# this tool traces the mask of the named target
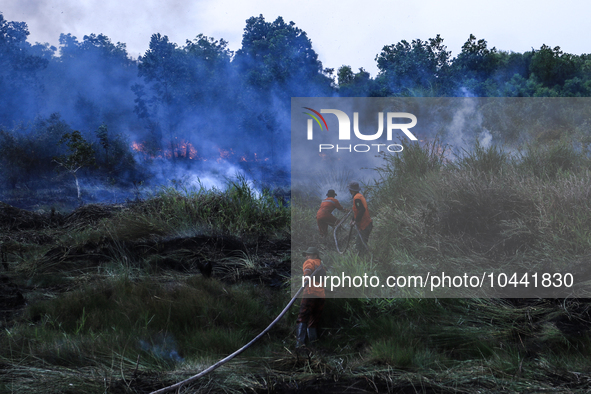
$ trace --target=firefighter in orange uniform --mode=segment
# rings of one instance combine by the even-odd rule
[[[316,217],[319,231],[321,236],[324,237],[327,235],[328,230],[328,226],[334,227],[338,220],[335,216],[332,215],[333,210],[337,209],[344,212],[345,210],[341,205],[339,201],[335,198],[337,195],[333,189],[329,189],[326,195],[328,197],[323,200],[317,213]]]
[[[304,281],[305,286],[301,303],[299,314],[297,319],[296,336],[296,347],[300,347],[305,344],[306,334],[310,343],[317,341],[317,326],[323,310],[325,301],[325,292],[319,277],[326,275],[326,272],[321,263],[319,250],[314,247],[310,247],[302,254],[306,259],[303,265],[303,275],[311,278]],[[316,270],[315,278],[312,276]]]
[[[364,255],[369,251],[367,247],[369,236],[373,228],[373,224],[369,212],[366,200],[360,192],[360,187],[358,182],[351,182],[348,187],[353,200],[353,213],[354,217],[350,225],[355,225],[359,231],[356,242],[359,255]]]

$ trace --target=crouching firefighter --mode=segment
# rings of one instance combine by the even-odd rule
[[[344,212],[345,210],[341,205],[339,201],[335,198],[337,195],[333,189],[329,189],[326,195],[328,197],[324,200],[322,202],[316,216],[319,232],[322,237],[326,237],[328,233],[328,226],[334,227],[338,220],[335,216],[332,215],[333,210],[337,209],[340,211]]]
[[[319,250],[314,247],[310,247],[302,254],[306,259],[303,265],[303,269],[304,281],[304,289],[299,314],[297,319],[296,336],[296,348],[304,346],[307,334],[309,343],[315,342],[318,338],[317,327],[324,307],[325,299],[325,292],[320,277],[326,275],[326,271],[321,262]]]

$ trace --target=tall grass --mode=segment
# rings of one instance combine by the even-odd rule
[[[462,171],[473,172],[484,174],[497,174],[507,167],[510,157],[507,153],[503,151],[501,147],[492,144],[487,147],[482,146],[480,142],[477,139],[474,147],[470,150],[463,150],[463,153],[457,157],[457,165]]]
[[[518,262],[523,269],[544,261],[545,267],[557,269],[566,261],[576,262],[591,253],[591,234],[588,229],[591,224],[591,182],[589,176],[591,162],[584,152],[575,150],[571,145],[560,142],[546,148],[528,147],[518,155],[510,155],[498,147],[485,148],[477,143],[473,150],[465,152],[453,161],[447,161],[432,144],[421,145],[415,144],[398,157],[390,157],[378,171],[380,178],[374,189],[370,208],[374,213],[374,230],[371,241],[378,261],[398,264],[392,257],[392,249],[401,250],[410,255],[417,261],[428,261],[440,267],[459,259],[501,266]]]
[[[293,331],[297,308],[293,308],[288,315],[269,335],[237,361],[223,367],[223,371],[183,389],[189,392],[200,387],[214,392],[239,392],[241,389],[269,389],[270,382],[288,382],[302,384],[312,377],[331,376],[331,387],[358,379],[375,379],[376,383],[387,381],[392,385],[423,381],[418,377],[426,376],[433,382],[447,382],[470,392],[470,386],[494,393],[492,382],[514,387],[544,387],[558,377],[575,385],[573,372],[587,376],[590,367],[584,357],[591,345],[589,332],[568,333],[561,326],[570,319],[582,319],[582,303],[570,302],[533,301],[519,305],[497,299],[328,299],[320,326],[321,341],[310,356],[298,356],[293,351]],[[0,376],[0,386],[19,394],[27,391],[48,392],[45,386],[53,390],[117,391],[117,386],[141,377],[146,381],[164,379],[169,384],[193,374],[238,348],[264,327],[279,311],[290,296],[250,285],[229,285],[197,277],[163,283],[155,280],[110,282],[40,303],[27,309],[24,322],[7,330],[1,339],[0,359],[9,375]],[[162,382],[147,387],[154,389],[165,384]],[[478,383],[473,382],[475,372],[479,377]],[[216,389],[208,386],[215,379]]]
[[[527,145],[524,150],[517,155],[515,165],[519,170],[525,174],[534,176],[542,180],[555,179],[561,174],[577,174],[586,168],[591,167],[590,158],[580,149],[575,149],[572,141],[564,140],[560,140],[553,143],[543,145],[531,144]]]
[[[177,362],[220,356],[231,353],[253,337],[265,327],[282,303],[282,299],[272,298],[262,289],[249,285],[233,286],[230,290],[220,282],[197,276],[176,283],[160,284],[149,279],[130,281],[105,282],[63,295],[58,298],[36,303],[27,309],[25,319],[34,324],[15,327],[5,336],[0,339],[2,343],[0,357],[9,360],[17,360],[23,357],[32,357],[42,363],[70,367],[109,365],[112,351],[133,360],[139,357],[143,363],[153,368],[170,367]]]
[[[8,374],[0,375],[0,392],[130,392],[141,376],[150,386],[135,391],[149,391],[188,377],[241,346],[263,329],[291,298],[287,289],[270,289],[260,284],[236,283],[151,269],[152,261],[169,257],[154,252],[153,260],[134,259],[133,241],[156,237],[162,240],[184,234],[226,234],[244,237],[272,237],[285,231],[291,219],[296,251],[321,243],[314,218],[318,205],[293,202],[291,213],[268,194],[257,192],[240,181],[228,184],[225,191],[168,189],[94,226],[92,231],[79,228],[69,238],[81,246],[108,237],[116,250],[93,278],[78,287],[71,271],[60,285],[69,290],[31,299],[21,319],[6,325],[0,337],[0,364]],[[591,319],[587,302],[580,300],[423,299],[401,292],[409,298],[365,298],[366,294],[355,294],[355,299],[327,299],[320,327],[321,339],[314,352],[304,356],[293,351],[297,307],[252,349],[212,378],[183,389],[188,392],[278,391],[307,386],[312,377],[346,389],[365,381],[373,391],[464,392],[535,391],[588,388]],[[586,265],[591,251],[591,183],[586,155],[576,151],[556,150],[566,159],[555,163],[573,162],[537,174],[524,156],[515,157],[499,149],[477,146],[452,160],[434,142],[408,147],[407,155],[386,161],[371,192],[370,208],[374,219],[374,231],[370,238],[374,259],[363,259],[352,252],[341,255],[321,244],[323,259],[333,274],[344,272],[348,275],[412,273],[433,263],[453,268],[493,263],[506,270],[543,264]],[[218,263],[236,271],[236,278],[252,273],[269,263],[269,257],[248,252]],[[30,278],[30,286],[44,286],[41,275]]]
[[[400,142],[403,147],[401,154],[391,155],[384,154],[384,160],[383,165],[375,169],[378,176],[374,186],[371,188],[373,200],[377,206],[395,206],[408,197],[408,190],[409,186],[431,173],[436,172],[443,167],[447,160],[448,147],[437,138],[426,142],[410,142],[403,140]]]
[[[252,188],[244,178],[239,178],[235,180],[229,180],[225,190],[199,188],[185,189],[179,190],[173,187],[165,188],[144,204],[139,205],[139,211],[133,210],[122,216],[123,228],[128,228],[135,220],[140,221],[139,226],[148,228],[152,226],[168,233],[201,232],[224,234],[229,234],[237,236],[268,235],[287,231],[289,224],[289,209],[280,201],[276,200],[268,190],[259,192]]]

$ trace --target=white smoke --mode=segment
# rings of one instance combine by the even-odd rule
[[[478,140],[481,146],[485,148],[489,148],[492,140],[492,135],[489,131],[485,129],[485,130],[481,132],[478,138]]]

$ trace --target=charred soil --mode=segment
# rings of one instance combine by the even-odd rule
[[[11,349],[2,353],[0,388],[20,392],[69,392],[148,393],[191,376],[246,343],[272,320],[290,297],[288,288],[291,268],[290,239],[281,231],[274,235],[240,234],[228,232],[178,230],[130,220],[148,211],[150,202],[110,205],[89,204],[68,213],[26,211],[4,204],[0,205],[0,245],[2,268],[0,279],[0,314],[3,346]],[[591,369],[587,360],[591,325],[590,300],[512,299],[508,300],[395,300],[391,302],[364,300],[329,300],[319,345],[302,354],[293,350],[293,323],[297,308],[257,348],[180,392],[328,393],[347,392],[453,393],[484,392],[585,392],[591,388]],[[52,385],[62,388],[56,391],[43,391]],[[143,303],[145,308],[135,312],[131,309]]]

